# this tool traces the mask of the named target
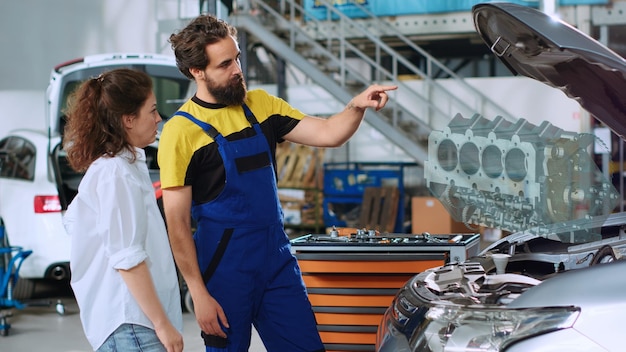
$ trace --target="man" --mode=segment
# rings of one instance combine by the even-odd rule
[[[247,91],[239,61],[240,55],[235,28],[209,14],[197,18],[170,39],[180,71],[197,83],[197,92],[166,124],[161,135],[158,159],[161,170],[164,207],[173,252],[179,269],[187,284],[193,300],[195,314],[208,350],[213,346],[220,346],[230,351],[247,351],[250,343],[251,325],[255,326],[268,351],[284,352],[324,350],[296,259],[290,252],[290,244],[283,228],[282,212],[277,194],[275,164],[275,145],[284,140],[316,147],[337,147],[346,142],[358,128],[367,108],[381,109],[389,99],[386,92],[398,87],[373,85],[354,98],[343,111],[327,119],[308,116],[290,106],[284,101],[261,90]],[[197,223],[197,231],[191,236],[190,211]]]

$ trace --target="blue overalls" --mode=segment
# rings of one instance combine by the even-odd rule
[[[224,349],[210,349],[215,339],[205,337],[206,351],[248,351],[251,337],[251,323],[255,326],[267,350],[271,352],[325,351],[317,330],[316,323],[296,259],[291,253],[288,238],[284,231],[282,213],[277,193],[276,176],[268,143],[255,116],[244,103],[243,108],[246,117],[256,134],[251,137],[229,142],[212,126],[180,111],[175,114],[186,117],[203,129],[217,144],[219,152],[223,160],[226,176],[225,187],[216,199],[203,204],[192,204],[192,215],[198,224],[194,237],[199,266],[209,292],[215,298],[225,311],[230,327],[226,332],[228,336]]]

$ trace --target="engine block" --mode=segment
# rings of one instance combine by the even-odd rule
[[[537,126],[523,119],[512,122],[500,117],[490,120],[477,114],[466,120],[459,114],[441,131],[431,131],[428,143],[428,159],[425,164],[425,181],[431,193],[437,197],[455,220],[471,224],[498,228],[513,232],[575,219],[612,213],[619,200],[620,195],[612,184],[606,180],[589,154],[596,137],[590,134],[567,132],[547,122]]]

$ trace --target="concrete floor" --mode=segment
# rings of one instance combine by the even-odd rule
[[[20,310],[12,309],[12,316],[7,319],[11,326],[7,336],[0,336],[0,352],[28,352],[35,351],[58,352],[88,352],[92,350],[83,333],[80,321],[78,307],[68,287],[57,285],[37,285],[35,303],[52,303],[51,305],[35,306],[30,306]],[[186,312],[183,314],[185,351],[205,351],[203,342],[200,336],[200,332],[193,314]],[[265,352],[266,350],[254,330],[249,352]],[[62,315],[57,313],[55,306],[56,300],[62,300],[66,312]]]
[[[50,284],[39,284],[36,289],[35,297],[38,301],[51,302],[50,306],[31,306],[21,310],[13,310],[13,316],[7,319],[11,326],[8,336],[0,337],[0,352],[27,352],[36,351],[59,352],[88,352],[92,350],[83,333],[78,312],[78,308],[68,285]],[[185,351],[204,351],[203,341],[199,336],[200,332],[193,314],[186,312],[183,314]],[[267,352],[254,329],[249,352]],[[65,315],[59,315],[56,311],[55,306],[56,300],[61,300],[65,308]],[[481,241],[480,249],[484,248],[492,242]]]

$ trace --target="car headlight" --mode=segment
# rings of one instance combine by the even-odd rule
[[[401,326],[406,326],[409,322],[411,318],[415,315],[419,308],[418,306],[414,304],[403,294],[399,294],[396,299],[393,303],[391,313],[395,321]]]
[[[579,315],[580,311],[578,307],[551,307],[516,309],[492,308],[480,308],[443,304],[431,305],[425,314],[424,318],[414,331],[409,343],[412,351],[445,352],[495,352],[500,351],[515,342],[528,337],[562,329],[571,328]]]

